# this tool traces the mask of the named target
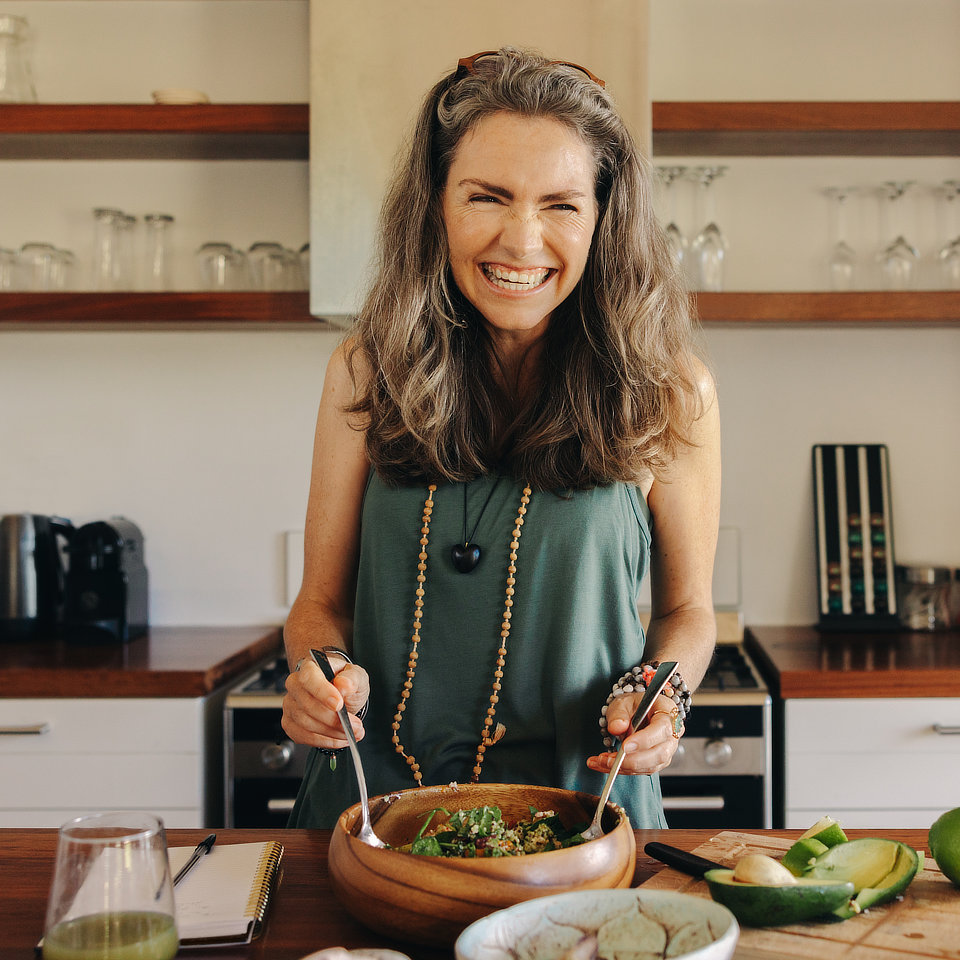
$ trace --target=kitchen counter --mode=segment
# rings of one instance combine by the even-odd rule
[[[296,960],[325,947],[391,947],[405,952],[415,960],[452,960],[452,950],[411,946],[391,941],[361,926],[343,910],[332,891],[327,864],[330,831],[308,830],[217,830],[217,844],[279,838],[285,848],[281,878],[262,938],[245,948],[183,951],[178,956],[227,960]],[[0,884],[0,922],[5,960],[32,960],[36,941],[41,935],[56,846],[56,830],[0,830],[0,876],[17,878],[17,882]],[[638,857],[633,886],[639,885],[664,867],[643,853],[644,844],[654,839],[691,850],[710,839],[714,830],[637,830]],[[926,830],[873,831],[850,830],[849,837],[888,835],[921,850],[926,847]],[[204,837],[206,830],[168,830],[169,846],[193,846]],[[797,837],[801,831],[757,831],[764,836]],[[736,956],[746,959],[750,954],[739,949]]]
[[[37,641],[29,643],[0,643],[0,697],[35,698],[180,698],[203,697],[234,680],[280,650],[283,641],[280,626],[240,627],[152,627],[147,635],[125,644],[69,644],[62,640]]]
[[[960,631],[865,633],[823,632],[813,627],[764,627],[749,627],[745,633],[745,644],[765,675],[773,693],[784,700],[795,698],[916,698],[957,697],[960,693]]]

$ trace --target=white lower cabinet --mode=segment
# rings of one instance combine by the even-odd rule
[[[222,823],[222,693],[203,698],[45,699],[0,699],[0,827],[51,827],[86,813],[108,810],[145,810],[161,816],[167,827],[200,827]]]
[[[960,806],[960,698],[799,699],[786,701],[784,708],[785,788],[785,827],[807,828],[823,815],[833,816],[845,827],[882,828],[928,828],[943,811]]]

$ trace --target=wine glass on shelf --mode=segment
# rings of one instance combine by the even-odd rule
[[[688,244],[685,236],[678,223],[676,183],[682,181],[687,168],[683,166],[657,166],[656,171],[661,186],[664,203],[664,215],[667,221],[664,231],[671,251],[678,265],[683,268],[686,256]]]
[[[847,201],[857,190],[853,187],[827,187],[824,192],[829,201],[829,224],[830,246],[827,262],[831,289],[838,291],[848,291],[854,289],[857,269],[857,254],[848,241],[847,222]]]
[[[728,242],[716,222],[714,181],[726,171],[727,166],[699,166],[692,169],[692,176],[697,184],[697,221],[702,227],[691,243],[689,248],[693,271],[692,279],[700,291],[719,292],[723,290],[725,258]]]
[[[945,180],[938,190],[939,208],[942,214],[943,225],[941,236],[945,237],[945,241],[937,252],[937,259],[940,270],[940,278],[945,289],[960,289],[960,180]]]
[[[904,197],[915,181],[885,181],[881,186],[880,224],[883,238],[890,238],[879,254],[883,287],[893,290],[906,290],[915,287],[919,251],[906,237],[903,223],[905,215]]]

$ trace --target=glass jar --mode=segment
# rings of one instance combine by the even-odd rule
[[[897,565],[897,597],[900,621],[905,628],[911,630],[934,630],[947,629],[950,625],[951,570],[947,567],[928,565]]]
[[[36,102],[37,98],[32,78],[32,72],[25,47],[28,27],[27,21],[24,17],[12,15],[0,15],[0,102]]]

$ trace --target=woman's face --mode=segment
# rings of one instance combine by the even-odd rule
[[[598,214],[594,193],[595,163],[590,149],[574,131],[554,119],[524,117],[504,112],[481,121],[459,144],[450,167],[441,202],[453,276],[460,291],[480,312],[501,344],[520,347],[538,337],[545,329],[554,310],[574,289],[583,274]]]

